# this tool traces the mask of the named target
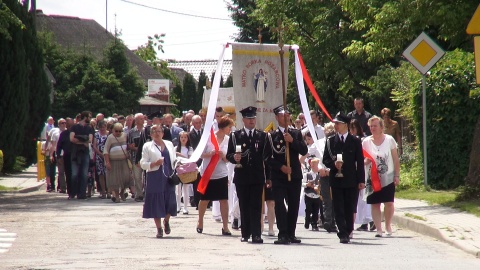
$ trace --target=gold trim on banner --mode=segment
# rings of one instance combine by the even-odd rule
[[[232,54],[241,55],[248,55],[267,56],[272,56],[274,57],[279,55],[278,51],[265,51],[247,50],[232,50]],[[286,56],[284,57],[289,57],[289,53],[287,50],[284,55]]]

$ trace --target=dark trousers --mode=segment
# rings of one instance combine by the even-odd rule
[[[55,186],[56,174],[56,160],[54,157],[52,162],[49,156],[46,157],[50,159],[49,165],[49,169],[50,185],[50,189],[54,191],[55,191],[56,185]],[[55,155],[55,153],[52,154]]]
[[[353,216],[357,206],[358,194],[358,187],[348,188],[340,188],[332,187],[332,195],[334,211],[336,222],[338,228],[338,232],[337,234],[339,238],[348,237],[353,230],[354,226],[353,221],[354,223]]]
[[[89,161],[90,160],[88,151],[87,153],[77,154],[74,161],[74,156],[71,157],[72,163],[71,162],[72,168],[72,189],[73,194],[77,196],[78,199],[85,199],[86,197],[87,179],[88,175]]]
[[[316,225],[318,221],[318,215],[320,208],[321,202],[320,198],[312,198],[305,196],[304,195],[305,205],[305,223],[308,224],[308,223],[313,225],[314,224]]]
[[[66,183],[67,193],[70,197],[73,197],[75,195],[72,187],[72,182],[71,177],[72,179],[72,173],[71,158],[70,154],[64,154],[63,158]]]
[[[262,195],[264,186],[262,183],[257,185],[236,185],[237,196],[239,201],[240,212],[241,220],[241,231],[242,237],[247,239],[251,236],[261,236],[261,221],[262,199]]]
[[[301,189],[301,181],[297,179],[291,179],[293,180],[279,186],[275,185],[275,182],[272,183],[272,189],[274,197],[275,203],[275,212],[278,231],[279,229],[278,238],[284,237],[287,238],[295,237],[296,223],[297,223]],[[285,200],[288,204],[288,212],[285,206]]]

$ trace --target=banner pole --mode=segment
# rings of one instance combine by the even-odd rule
[[[278,26],[277,30],[279,35],[279,41],[278,45],[280,49],[279,51],[281,68],[281,79],[282,83],[283,101],[283,107],[285,111],[287,110],[286,99],[286,90],[284,66],[284,53],[283,48],[284,44],[282,38],[282,32],[284,29],[282,26],[282,22],[280,19],[278,22]],[[289,142],[286,141],[285,153],[286,157],[287,167],[290,167],[290,155]],[[285,133],[289,132],[288,131],[288,126],[287,116],[284,112]],[[288,177],[288,181],[291,181],[291,173],[286,176]]]

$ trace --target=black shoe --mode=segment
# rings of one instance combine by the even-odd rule
[[[199,228],[197,227],[196,229],[197,233],[201,233],[199,234],[203,233],[203,228]]]
[[[373,221],[369,222],[370,227],[370,231],[375,231],[376,229],[376,227]]]
[[[309,223],[308,223],[305,221],[304,225],[305,229],[309,229]]]
[[[340,243],[345,244],[349,242],[349,238],[347,237],[341,237],[340,239]]]
[[[276,240],[275,239],[274,244],[279,244],[288,245],[290,243],[289,239],[288,239],[285,237],[279,237],[278,240]]]
[[[368,231],[368,224],[362,224],[361,226],[356,229],[356,231]]]
[[[157,233],[156,238],[162,238],[163,236],[163,229],[161,228],[157,228]]]
[[[239,239],[242,241],[240,242],[248,242],[248,238],[241,237],[243,238]]]
[[[225,231],[222,227],[222,235],[227,236],[231,236],[232,235],[230,231]]]
[[[319,231],[319,229],[317,225],[318,224],[312,224],[312,230],[315,231]]]
[[[253,236],[252,239],[252,243],[259,244],[263,244],[263,239],[259,236]]]
[[[295,237],[290,237],[289,240],[290,243],[297,244],[301,243],[301,240],[297,238],[294,236]]]
[[[135,198],[135,202],[142,202],[143,201],[143,197],[139,197],[141,196]]]
[[[233,223],[232,224],[232,229],[238,230],[239,228],[238,223],[238,219],[234,219]]]
[[[168,234],[166,235],[170,234],[171,230],[169,223],[170,222],[166,222],[164,219],[164,228],[165,234]]]
[[[324,229],[329,233],[334,233],[338,232],[335,226],[333,224],[333,227],[330,223],[326,222],[324,224]]]

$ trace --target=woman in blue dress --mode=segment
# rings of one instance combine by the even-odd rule
[[[171,176],[175,167],[176,153],[173,144],[169,141],[163,140],[163,128],[159,125],[153,125],[150,130],[152,141],[145,143],[142,149],[142,157],[140,161],[141,168],[147,171],[145,191],[145,201],[143,209],[143,218],[153,218],[157,229],[157,238],[163,237],[163,233],[170,234],[171,230],[169,223],[170,216],[177,216],[176,196],[175,193],[175,187],[169,184],[167,178]],[[162,230],[162,217],[164,227]]]

